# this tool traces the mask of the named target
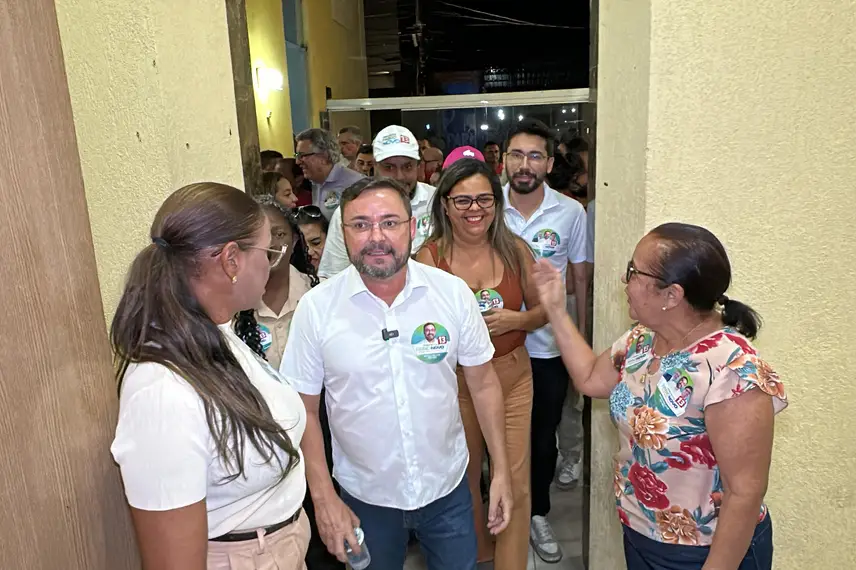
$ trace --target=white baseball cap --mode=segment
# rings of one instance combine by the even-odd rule
[[[416,138],[410,130],[402,126],[396,125],[391,125],[380,131],[373,142],[373,153],[375,162],[380,162],[390,157],[401,156],[411,158],[416,160],[420,160],[419,146]]]

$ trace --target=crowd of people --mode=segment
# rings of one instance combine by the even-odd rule
[[[702,227],[678,223],[660,225],[640,240],[622,276],[633,327],[601,355],[590,349],[594,200],[588,200],[588,144],[581,137],[556,140],[545,123],[525,118],[500,142],[444,151],[399,125],[386,126],[366,145],[359,128],[310,129],[295,136],[294,158],[263,150],[261,192],[255,197],[220,183],[195,183],[177,190],[163,203],[151,227],[151,242],[135,258],[110,331],[120,386],[120,413],[112,452],[121,470],[145,570],[338,569],[367,551],[372,570],[402,570],[410,541],[418,541],[430,570],[525,569],[530,546],[548,564],[564,555],[550,524],[550,487],[573,488],[582,480],[582,396],[606,399],[620,435],[614,475],[615,506],[624,531],[625,556],[630,570],[768,568],[772,565],[772,522],[764,504],[775,414],[788,405],[782,382],[751,344],[761,323],[753,309],[724,295],[731,283],[731,266],[720,240]]]

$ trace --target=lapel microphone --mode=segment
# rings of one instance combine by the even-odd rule
[[[389,341],[390,339],[397,338],[399,335],[399,331],[397,330],[388,331],[385,327],[382,331],[382,337],[384,341]]]

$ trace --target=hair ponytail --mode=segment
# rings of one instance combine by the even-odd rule
[[[198,260],[233,241],[242,247],[251,246],[265,219],[261,207],[242,191],[217,183],[200,183],[187,186],[173,193],[160,208],[151,229],[152,243],[137,255],[131,266],[124,291],[111,326],[110,337],[115,357],[117,377],[120,387],[130,364],[150,362],[164,366],[186,381],[197,393],[202,401],[209,429],[223,464],[231,471],[227,481],[243,476],[246,443],[252,445],[267,462],[275,461],[281,466],[283,478],[299,463],[300,457],[286,430],[274,418],[266,402],[240,365],[218,325],[211,319],[194,294],[190,279],[198,270]]]
[[[762,322],[758,313],[749,306],[741,302],[730,299],[723,294],[718,301],[722,308],[721,315],[723,324],[734,328],[743,335],[750,339],[755,339],[761,326]]]

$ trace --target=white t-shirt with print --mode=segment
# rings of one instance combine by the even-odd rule
[[[564,284],[569,263],[575,264],[585,262],[587,258],[587,227],[585,210],[579,202],[552,189],[544,182],[545,195],[539,207],[528,220],[512,206],[509,199],[510,185],[504,186],[505,204],[505,220],[510,229],[526,241],[537,257],[546,259],[560,271]],[[552,358],[560,356],[551,325],[547,325],[527,335],[526,348],[532,358]]]

